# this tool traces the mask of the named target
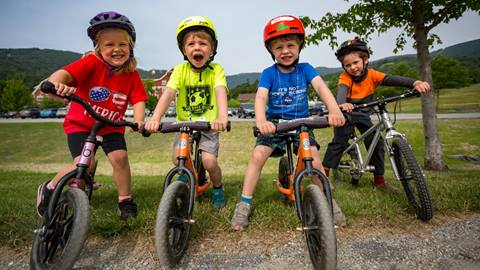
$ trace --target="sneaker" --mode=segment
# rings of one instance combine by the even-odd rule
[[[383,191],[384,192],[393,194],[397,194],[401,193],[399,189],[391,185],[386,182],[385,182],[382,184],[377,184],[373,182],[373,186],[379,190]]]
[[[332,199],[333,212],[333,216],[334,224],[339,227],[343,228],[347,226],[346,219],[343,213],[338,205],[334,199]]]
[[[118,203],[118,206],[117,213],[121,219],[125,220],[131,217],[136,217],[137,215],[137,206],[135,202],[131,198],[122,201]]]
[[[224,192],[223,188],[218,189],[214,188],[212,190],[212,203],[214,208],[217,209],[224,207],[226,204],[225,199]]]
[[[232,227],[235,231],[241,231],[246,227],[247,227],[249,222],[248,220],[251,213],[251,211],[252,205],[244,202],[240,202],[236,204],[236,207],[231,221]]]
[[[54,191],[47,188],[47,184],[50,182],[48,180],[40,185],[39,186],[37,190],[37,213],[41,218],[47,210],[49,201]]]

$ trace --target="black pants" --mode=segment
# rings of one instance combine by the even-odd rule
[[[342,153],[347,147],[349,138],[355,127],[363,134],[367,129],[374,125],[372,124],[369,114],[352,114],[351,119],[348,123],[341,127],[334,128],[334,137],[331,143],[329,143],[322,163],[324,167],[333,168],[337,168],[341,159]],[[370,160],[369,165],[373,165],[375,169],[374,171],[374,175],[384,175],[384,144],[383,140],[379,140]],[[374,133],[371,133],[365,140],[366,147],[369,147],[374,137]]]

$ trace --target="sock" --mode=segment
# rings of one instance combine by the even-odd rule
[[[374,184],[377,185],[381,185],[385,184],[384,176],[382,175],[374,175]]]
[[[52,190],[55,188],[55,185],[53,185],[52,181],[49,181],[46,186],[47,189]]]
[[[330,168],[328,168],[324,167],[324,171],[326,176],[329,177]]]
[[[130,199],[133,197],[130,195],[119,195],[118,198],[118,202],[119,202]]]
[[[253,196],[247,196],[242,194],[241,197],[240,202],[243,202],[248,204],[252,204],[253,200]]]

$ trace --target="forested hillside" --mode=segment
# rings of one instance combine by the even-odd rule
[[[82,54],[76,52],[34,48],[26,48],[24,49],[0,49],[0,81],[13,80],[11,79],[23,80],[26,85],[31,87],[58,69],[80,58]],[[154,69],[155,72],[139,69],[140,75],[145,79],[157,78],[165,73],[165,70]]]
[[[47,49],[30,48],[26,49],[15,49],[0,49],[0,82],[13,79],[22,80],[29,88],[59,68],[81,57],[80,53]],[[448,58],[454,58],[468,69],[474,82],[479,78],[480,73],[479,69],[480,63],[480,39],[470,41],[461,43],[443,49],[431,51],[431,59],[440,54]],[[390,72],[392,67],[397,63],[402,62],[412,69],[417,69],[417,64],[416,55],[412,54],[395,56],[385,58],[371,62],[369,66]],[[244,73],[227,76],[229,88],[233,89],[242,84],[251,84],[258,80],[261,70],[257,72]],[[148,79],[157,78],[164,74],[165,70],[154,69],[155,72],[138,69],[143,79]],[[343,70],[339,67],[316,67],[317,70],[321,76],[329,78],[328,74],[336,74]]]

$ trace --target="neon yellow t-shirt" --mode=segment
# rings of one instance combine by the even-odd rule
[[[194,72],[191,68],[189,62],[183,62],[175,67],[173,72],[167,84],[167,87],[175,90],[177,95],[176,106],[176,110],[177,114],[176,121],[207,121],[211,122],[217,118],[218,111],[215,92],[215,88],[219,86],[224,86],[228,91],[226,79],[223,67],[215,63],[209,63],[213,69],[208,67],[201,72]]]

